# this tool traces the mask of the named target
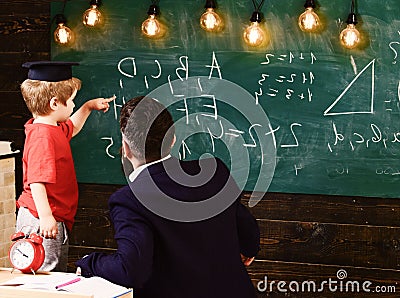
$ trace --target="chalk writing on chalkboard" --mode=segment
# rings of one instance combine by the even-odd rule
[[[265,108],[265,103],[278,100],[286,105],[300,102],[311,105],[319,99],[316,83],[320,80],[318,55],[311,53],[266,54],[259,63],[261,72],[257,77],[253,77],[253,95],[245,89],[243,95],[235,89],[244,89],[238,85],[223,78],[224,68],[219,60],[218,54],[213,51],[209,57],[209,62],[202,66],[205,76],[190,77],[191,60],[188,55],[178,57],[171,73],[171,62],[164,66],[163,61],[155,58],[149,58],[155,66],[149,74],[140,68],[140,57],[128,56],[116,61],[114,67],[119,71],[119,77],[112,93],[120,94],[113,104],[113,116],[116,130],[120,108],[130,97],[130,80],[136,80],[147,90],[151,90],[146,94],[161,101],[171,108],[178,127],[177,131],[184,135],[178,136],[176,156],[182,159],[198,158],[207,152],[220,157],[231,165],[233,174],[241,187],[246,188],[250,180],[252,190],[263,191],[267,190],[275,172],[275,157],[280,163],[280,155],[276,156],[276,150],[294,150],[308,145],[308,150],[321,146],[308,142],[309,123],[294,119],[281,125],[269,120],[265,112],[269,113],[270,109]],[[356,63],[352,61],[352,70],[356,73],[339,94],[321,109],[319,122],[323,123],[323,117],[335,119],[326,121],[329,125],[324,128],[328,137],[325,143],[327,158],[332,154],[341,154],[345,150],[352,152],[360,149],[362,144],[369,149],[371,144],[382,143],[385,149],[400,142],[400,132],[396,130],[392,132],[393,138],[383,137],[381,126],[371,122],[368,129],[343,132],[336,117],[354,114],[374,114],[375,78],[375,67],[376,59],[372,59],[358,73]],[[117,150],[120,146],[120,136],[102,135],[98,137],[103,141],[104,155],[111,159],[115,159]],[[299,177],[310,166],[303,160],[289,159],[293,161],[288,176]],[[354,89],[359,92],[357,85],[360,80],[366,95],[355,103],[346,104],[348,93]],[[348,165],[333,168],[335,175],[352,175],[352,168]],[[273,63],[273,57],[279,64],[286,63],[294,67],[285,67],[281,72],[264,68]],[[383,172],[379,166],[374,170],[377,175]],[[257,118],[255,111],[260,111],[261,116]],[[152,91],[149,85],[158,85]],[[328,167],[327,174],[332,175],[332,171]],[[300,71],[296,61],[301,61]],[[235,145],[240,143],[240,151]],[[161,85],[153,82],[161,81]],[[232,106],[234,111],[229,111]]]
[[[363,68],[354,78],[347,86],[344,90],[328,108],[324,112],[324,116],[334,115],[357,114],[372,114],[374,111],[374,105],[375,83],[375,58]],[[364,74],[368,69],[371,69],[371,97],[366,99],[370,101],[366,107],[363,107],[359,110],[350,111],[334,112],[330,112],[346,94],[351,87],[356,83],[360,76]]]
[[[116,99],[108,114],[92,113],[83,130],[71,143],[79,182],[88,183],[126,183],[121,167],[119,151],[121,144],[118,120],[121,107],[127,100],[140,95],[150,95],[167,104],[178,126],[179,139],[172,154],[181,159],[191,159],[213,154],[224,160],[245,190],[392,197],[399,197],[400,169],[400,91],[399,61],[400,47],[399,6],[396,0],[364,0],[358,11],[363,20],[358,26],[366,40],[364,47],[350,51],[342,48],[337,37],[344,25],[342,17],[348,15],[348,6],[338,5],[337,1],[320,0],[327,21],[325,30],[319,34],[307,34],[298,29],[296,17],[302,8],[302,3],[287,5],[287,1],[275,1],[264,14],[271,39],[269,47],[255,50],[248,47],[241,41],[242,30],[248,23],[248,13],[233,0],[220,3],[227,16],[225,31],[213,36],[199,30],[194,6],[188,7],[185,1],[163,0],[163,16],[171,31],[163,40],[149,40],[142,36],[139,27],[146,5],[140,2],[133,4],[126,0],[110,0],[107,10],[107,22],[101,32],[86,31],[81,22],[82,1],[72,1],[66,8],[70,25],[79,35],[76,43],[69,49],[52,44],[52,60],[80,61],[80,66],[74,69],[74,74],[82,80],[83,86],[75,100],[77,107],[89,98],[116,95]],[[59,13],[60,3],[52,3],[53,14]],[[169,18],[179,10],[181,18]],[[275,161],[271,160],[275,151]]]
[[[397,62],[398,55],[400,48],[400,42],[398,41],[392,41],[390,42],[389,43],[389,47],[393,52],[394,53],[393,62],[391,63],[396,64]],[[400,31],[398,31],[398,32],[400,36]]]

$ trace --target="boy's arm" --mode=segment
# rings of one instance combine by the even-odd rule
[[[110,102],[115,99],[115,94],[113,97],[107,98],[99,98],[90,100],[84,103],[70,118],[74,126],[72,137],[79,133],[86,121],[92,110],[101,110],[105,112],[107,112],[109,108],[109,102]]]
[[[33,199],[38,213],[40,225],[40,234],[47,238],[55,238],[58,232],[57,223],[53,216],[51,209],[49,205],[47,194],[45,186],[43,183],[31,183],[30,186],[32,194]]]

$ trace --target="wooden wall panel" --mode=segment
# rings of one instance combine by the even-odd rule
[[[33,52],[38,49],[43,52],[48,51],[48,47],[50,38],[49,31],[49,26],[50,20],[48,16],[26,17],[19,19],[15,19],[15,15],[8,17],[1,16],[0,25],[0,44],[2,44],[2,50],[11,52],[15,51],[28,53]]]
[[[254,215],[259,218],[302,221],[347,224],[388,226],[393,226],[400,227],[400,207],[398,199],[393,199],[362,197],[331,196],[323,195],[289,194],[279,193],[267,193],[253,209]],[[247,204],[251,194],[246,193],[242,203]]]
[[[400,276],[399,270],[384,270],[376,268],[369,269],[369,268],[346,266],[339,266],[319,264],[284,262],[269,261],[267,260],[260,261],[256,260],[248,269],[249,274],[258,293],[258,297],[280,297],[323,298],[338,297],[342,298],[359,297],[398,297],[398,291]],[[296,283],[300,285],[300,289],[304,281],[304,291],[297,291]],[[313,291],[313,286],[309,283],[312,280],[316,286],[316,291]],[[278,282],[286,282],[280,285],[282,290],[278,290]],[[355,283],[352,282],[357,282],[360,286],[358,291]],[[366,282],[364,286],[369,292],[363,290],[362,285]],[[329,280],[331,280],[331,288],[329,288]],[[290,283],[292,283],[292,288],[288,288]],[[318,289],[323,289],[319,293]]]
[[[49,60],[50,54],[45,52],[20,52],[16,53],[10,52],[2,52],[3,48],[0,41],[0,92],[17,92],[14,94],[8,94],[20,98],[21,98],[23,104],[22,97],[20,93],[20,84],[26,79],[28,70],[24,68],[22,66],[23,63],[28,61],[43,60]]]
[[[36,17],[39,15],[43,14],[50,17],[50,3],[59,1],[60,2],[64,0],[34,0],[36,1],[28,0],[2,0],[0,3],[0,16],[4,16],[8,15],[12,16],[15,15],[18,19],[18,16],[23,17],[27,16]]]
[[[259,220],[262,240],[262,249],[259,253],[259,258],[271,260],[291,262],[302,262],[316,264],[352,266],[371,268],[400,269],[400,255],[399,250],[400,232],[400,228],[386,227],[379,226],[331,224],[312,222],[282,221]]]
[[[4,129],[9,128],[9,129],[18,128],[23,128],[25,123],[27,119],[31,117],[31,115],[23,100],[22,96],[20,92],[12,91],[0,91],[0,98],[2,99],[0,102],[0,129]]]
[[[19,1],[0,1],[0,52],[15,52],[24,53],[45,52],[50,53],[50,1],[38,0],[32,1],[23,0]]]

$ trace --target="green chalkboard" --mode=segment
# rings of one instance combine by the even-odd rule
[[[119,154],[121,139],[118,128],[118,115],[122,104],[131,98],[140,95],[151,95],[167,105],[177,123],[177,142],[172,154],[182,159],[198,158],[210,154],[221,157],[231,168],[238,183],[246,190],[298,193],[399,197],[400,173],[400,37],[400,6],[397,0],[356,0],[356,11],[363,40],[361,47],[353,51],[340,47],[338,36],[349,13],[351,1],[339,0],[335,1],[319,0],[316,10],[324,24],[324,30],[318,34],[304,33],[297,27],[297,18],[303,10],[304,1],[267,0],[261,10],[264,15],[263,25],[269,33],[271,41],[266,47],[255,49],[243,44],[242,33],[254,11],[252,1],[219,0],[218,11],[223,15],[225,26],[223,31],[216,34],[203,31],[198,24],[205,1],[163,0],[159,2],[161,13],[160,17],[167,29],[165,36],[158,40],[148,39],[141,34],[140,28],[152,1],[104,0],[101,9],[105,17],[105,25],[99,29],[87,29],[81,22],[81,16],[89,1],[67,1],[64,13],[69,25],[76,35],[76,42],[70,48],[52,44],[52,60],[80,61],[80,66],[74,68],[74,75],[83,80],[83,87],[75,100],[78,108],[86,99],[116,95],[116,100],[108,113],[93,112],[83,130],[71,143],[79,182],[88,183],[126,183]],[[52,15],[62,12],[62,2],[53,2]]]

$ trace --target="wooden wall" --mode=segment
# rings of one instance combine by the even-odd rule
[[[262,201],[251,210],[258,220],[262,236],[262,248],[256,260],[248,270],[255,285],[262,289],[266,284],[261,283],[267,275],[268,285],[267,291],[259,291],[259,297],[397,297],[392,287],[400,294],[400,199],[391,199],[333,196],[268,193]],[[45,60],[50,58],[50,0],[1,0],[0,5],[0,140],[14,140],[16,149],[23,149],[24,136],[23,125],[30,116],[25,106],[19,90],[19,84],[26,78],[26,72],[20,67],[23,62],[31,60]],[[75,224],[70,240],[69,271],[74,271],[74,261],[92,251],[112,251],[116,248],[113,236],[113,230],[108,217],[107,200],[110,194],[121,186],[109,185],[80,184],[80,202]],[[305,281],[315,281],[317,286],[330,279],[337,282],[330,291],[326,283],[321,293],[296,292],[294,286]],[[340,287],[340,282],[357,281],[360,285],[366,281],[371,281],[370,292],[351,293]],[[19,155],[16,163],[17,197],[21,190],[21,163]],[[346,270],[347,278],[339,279],[336,275],[339,270]],[[287,292],[282,294],[277,287],[278,280]],[[242,199],[245,204],[248,200],[246,193]],[[270,292],[271,281],[275,281]],[[290,281],[292,286],[293,292],[289,288]]]

